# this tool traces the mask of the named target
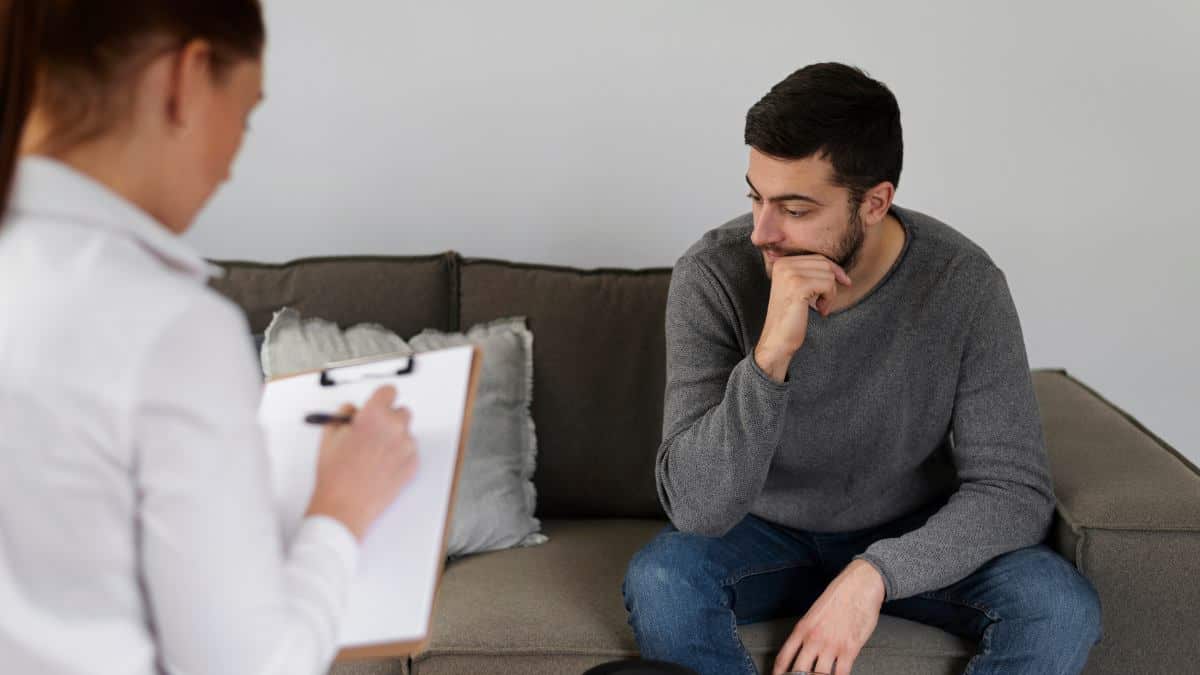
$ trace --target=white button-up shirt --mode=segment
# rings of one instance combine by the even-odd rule
[[[60,163],[42,157],[20,161],[10,207],[0,230],[0,579],[0,672],[23,674],[196,674],[319,673],[329,666],[359,550],[346,527],[329,518],[308,518],[292,541],[284,543],[272,500],[263,436],[255,418],[261,391],[246,321],[235,306],[206,287],[207,263],[158,222],[102,185]]]

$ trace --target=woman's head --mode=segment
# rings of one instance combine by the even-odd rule
[[[111,176],[141,206],[173,230],[183,231],[225,177],[241,142],[247,116],[261,97],[261,55],[265,33],[258,0],[0,0],[3,23],[0,48],[0,215],[5,210],[17,152],[42,154],[94,169],[96,174],[121,167],[120,176]]]

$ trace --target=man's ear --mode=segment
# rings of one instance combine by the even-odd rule
[[[209,95],[212,85],[212,49],[209,41],[196,39],[189,42],[181,49],[175,53],[171,63],[167,86],[166,109],[167,120],[172,130],[179,132],[185,132],[196,123],[202,101]]]
[[[863,223],[869,226],[874,225],[882,221],[888,213],[892,205],[896,187],[890,181],[884,181],[867,190],[864,194],[859,209],[859,214]]]

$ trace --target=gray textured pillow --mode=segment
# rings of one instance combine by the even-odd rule
[[[269,378],[320,368],[328,363],[391,353],[409,354],[414,351],[404,340],[381,326],[374,324],[359,324],[343,331],[335,323],[317,318],[304,319],[297,310],[284,308],[276,312],[266,331],[260,355],[264,375]]]
[[[362,324],[343,330],[333,323],[315,318],[305,319],[294,309],[285,308],[276,313],[266,333],[261,354],[264,373],[268,378],[318,368],[330,362],[389,353],[423,352],[466,344],[480,347],[483,358],[464,463],[461,470],[447,552],[450,557],[546,542],[546,537],[540,533],[540,523],[534,516],[536,495],[532,479],[536,462],[536,438],[530,410],[532,395],[532,335],[522,318],[505,319],[474,327],[464,334],[426,330],[408,342],[374,324]]]

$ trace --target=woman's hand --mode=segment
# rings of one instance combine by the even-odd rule
[[[360,411],[349,405],[343,406],[337,413],[353,417],[349,424],[327,426],[322,440],[315,489],[306,515],[327,515],[343,523],[361,541],[369,527],[394,500],[400,489],[412,479],[417,467],[416,445],[410,433],[411,415],[407,409],[393,409],[396,393],[395,387],[385,386],[376,391]]]

